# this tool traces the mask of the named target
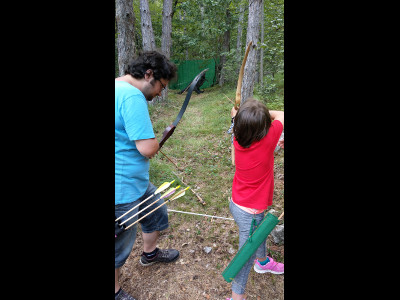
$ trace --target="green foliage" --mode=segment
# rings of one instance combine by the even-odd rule
[[[217,58],[226,53],[227,59],[224,72],[225,76],[225,82],[229,87],[237,84],[237,75],[245,49],[240,49],[241,58],[236,58],[236,43],[240,4],[244,4],[245,10],[243,24],[242,45],[246,45],[246,37],[248,6],[248,0],[183,0],[177,2],[173,1],[174,8],[172,22],[172,36],[171,59],[178,60],[184,60]],[[258,45],[263,48],[263,61],[265,81],[270,82],[260,93],[263,97],[270,97],[274,90],[272,78],[279,72],[283,70],[284,48],[284,0],[264,0],[264,42]],[[157,49],[161,49],[162,24],[162,14],[163,0],[149,0],[149,5],[156,44]],[[135,17],[135,37],[136,53],[142,48],[142,42],[140,20],[140,0],[133,0],[133,6]],[[226,30],[230,30],[230,51],[222,54],[223,35]],[[116,74],[118,69],[116,56]]]
[[[173,30],[172,35],[173,44],[172,46],[174,59],[205,59],[213,57],[217,57],[220,55],[223,35],[231,22],[235,20],[235,16],[228,22],[226,19],[226,10],[230,8],[230,1],[222,0],[192,0],[180,2],[176,9],[172,22]]]
[[[266,98],[266,99],[271,101],[275,100],[275,96],[277,89],[274,78],[270,75],[266,75],[263,79],[263,86],[257,85],[257,90],[256,92],[260,94],[261,97]]]
[[[220,54],[225,56],[226,60],[223,68],[222,71],[224,75],[225,80],[224,84],[229,86],[230,87],[236,87],[238,79],[238,71],[240,67],[243,57],[239,59],[237,58],[236,49],[231,49],[230,52],[225,52]],[[244,52],[243,55],[244,57]]]
[[[259,83],[255,85],[254,94],[258,96],[263,102],[267,105],[269,109],[278,110],[283,110],[284,94],[284,75],[283,71],[279,71],[273,78],[271,75],[265,75],[263,78],[263,84],[262,88]]]
[[[264,49],[263,54],[263,59],[264,63],[265,73],[272,76],[279,71],[283,69],[284,49],[284,9],[283,0],[279,1],[266,1],[266,5],[264,5],[264,43],[259,46]]]

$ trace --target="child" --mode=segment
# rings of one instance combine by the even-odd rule
[[[261,223],[266,209],[272,205],[274,182],[274,151],[283,130],[284,112],[280,111],[269,111],[264,104],[250,97],[240,107],[237,112],[233,107],[232,112],[234,119],[233,133],[234,137],[234,148],[236,169],[232,186],[232,199],[229,204],[230,210],[239,228],[239,249],[244,245],[249,236],[254,218],[257,225]],[[274,274],[283,274],[283,264],[275,262],[271,257],[266,256],[266,250],[265,243],[262,244],[235,277],[232,286],[232,300],[243,300],[249,273],[254,262],[254,268],[256,272],[261,273],[270,272]],[[256,257],[264,258],[260,262]]]

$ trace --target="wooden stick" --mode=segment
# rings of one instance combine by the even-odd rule
[[[228,96],[224,94],[224,95],[231,103],[235,105],[235,104]]]
[[[179,168],[170,158],[159,149],[159,153],[160,151],[169,161],[175,165],[178,170],[183,171],[183,169]]]
[[[284,211],[278,218],[278,220],[282,220],[281,219],[284,215]]]
[[[206,204],[202,198],[192,189],[190,187],[190,191],[191,190],[194,195],[195,193],[195,195],[198,199],[199,201],[203,206],[206,205]]]
[[[199,201],[203,206],[207,204],[204,201],[193,189],[189,188],[193,194],[197,197]],[[186,184],[183,180],[183,178],[181,178],[182,183],[186,185],[187,187],[187,182]],[[175,172],[174,174],[178,177],[179,177]]]
[[[202,205],[206,205],[206,204],[203,200],[193,189],[189,188],[192,192],[198,199]],[[184,170],[179,168],[172,160],[168,158],[168,156],[164,154],[164,153],[160,151],[162,150],[158,150],[171,162],[172,162],[179,171],[183,172]],[[182,180],[184,179],[181,179],[182,183],[186,185],[188,185]],[[179,176],[174,173],[175,175],[179,177]]]

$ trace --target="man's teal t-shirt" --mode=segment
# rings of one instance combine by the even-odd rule
[[[149,159],[141,155],[136,147],[135,140],[148,139],[155,137],[149,114],[147,102],[142,92],[128,83],[123,81],[115,81],[115,205],[120,204],[133,202],[142,196],[145,192],[148,186],[149,180]]]

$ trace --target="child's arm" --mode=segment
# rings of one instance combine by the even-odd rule
[[[269,110],[270,115],[273,120],[279,120],[282,124],[283,126],[284,124],[284,113],[283,111],[279,111]]]

